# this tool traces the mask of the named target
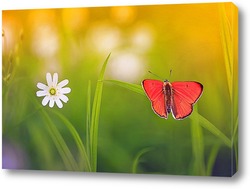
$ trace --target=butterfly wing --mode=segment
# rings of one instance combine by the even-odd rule
[[[197,82],[194,82],[190,81],[188,82],[175,82],[171,83],[172,87],[172,112],[175,119],[183,119],[191,114],[193,110],[193,104],[197,102],[203,91],[203,85]]]
[[[153,109],[155,113],[161,117],[166,118],[168,117],[168,115],[166,111],[165,96],[164,98],[163,87],[163,82],[158,80],[153,80],[145,79],[147,80],[143,80],[142,83],[143,88],[147,96],[151,102],[152,109]]]

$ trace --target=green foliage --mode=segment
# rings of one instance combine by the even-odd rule
[[[102,96],[103,84],[103,80],[106,67],[107,64],[110,56],[110,54],[109,54],[105,61],[103,65],[98,79],[94,97],[92,109],[90,127],[90,142],[89,140],[90,146],[90,151],[91,163],[92,171],[96,172],[97,166],[97,156],[98,138],[98,133],[99,119],[101,104]],[[86,114],[89,115],[89,112]]]
[[[78,168],[78,167],[77,163],[74,158],[67,145],[65,141],[58,130],[56,125],[54,124],[45,110],[41,110],[41,113],[48,131],[61,157],[67,170],[74,171],[80,170]]]
[[[132,91],[142,95],[145,95],[144,91],[143,91],[141,86],[139,85],[125,82],[116,80],[106,80],[104,81],[110,82],[114,84],[125,88]]]
[[[135,157],[133,161],[132,168],[132,173],[137,173],[137,168],[140,162],[140,159],[143,155],[153,149],[149,148],[146,148],[141,150],[140,150]]]
[[[237,14],[235,10],[236,9],[230,9],[232,15],[230,18],[227,14],[225,4],[219,4],[220,21],[221,41],[223,49],[224,60],[227,79],[227,83],[231,102],[232,107],[230,112],[231,116],[231,128],[233,132],[232,136],[232,143],[234,147],[236,161],[237,163],[238,157],[238,141],[236,133],[238,133],[238,78],[238,66],[239,65],[234,62],[238,62],[238,52],[237,48],[238,44],[237,34],[236,36],[237,30],[237,19]],[[238,165],[236,162],[236,169],[238,169]]]
[[[74,140],[76,144],[78,149],[80,162],[79,162],[78,166],[79,170],[87,171],[87,172],[91,171],[91,169],[87,153],[84,145],[78,133],[75,128],[69,121],[66,117],[59,113],[53,111],[53,113],[57,115],[61,120],[63,123],[68,129],[72,135]]]
[[[194,114],[196,115],[192,115],[191,122],[191,134],[192,140],[193,158],[194,156],[193,163],[193,174],[196,175],[205,175],[205,171],[204,156],[204,142],[202,128],[199,123],[199,119],[198,114]],[[197,112],[197,106],[195,106],[193,110]]]

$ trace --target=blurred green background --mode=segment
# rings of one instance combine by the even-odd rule
[[[2,97],[3,107],[2,120],[3,142],[3,168],[20,169],[67,170],[59,154],[51,136],[45,128],[45,123],[39,112],[41,108],[45,110],[56,125],[73,155],[77,159],[77,149],[71,135],[61,121],[53,114],[48,106],[42,107],[41,102],[43,98],[36,97],[37,82],[46,83],[45,76],[47,72],[59,74],[59,80],[68,79],[71,92],[68,96],[69,100],[61,110],[55,106],[53,109],[63,115],[72,123],[85,145],[86,142],[86,110],[88,81],[91,80],[93,95],[102,64],[110,52],[111,53],[103,79],[112,79],[140,85],[141,81],[146,78],[158,79],[147,72],[149,70],[171,81],[197,81],[203,84],[204,91],[196,106],[200,115],[208,120],[231,140],[237,118],[237,42],[237,9],[232,3],[206,4],[105,7],[27,10],[7,10],[2,12]],[[104,172],[131,173],[136,163],[136,173],[147,173],[197,175],[201,175],[196,166],[197,159],[193,148],[195,140],[192,139],[191,122],[189,118],[180,121],[174,120],[171,115],[167,120],[159,118],[152,110],[147,97],[108,82],[104,82],[99,122],[97,172]],[[230,176],[237,165],[237,152],[227,146],[216,136],[202,127],[202,166],[209,175],[224,176]],[[172,73],[169,79],[169,72],[172,68]],[[232,58],[228,62],[227,55]],[[227,64],[231,66],[231,70],[227,68]],[[135,157],[139,157],[137,164]]]

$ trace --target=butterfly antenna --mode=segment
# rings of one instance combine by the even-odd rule
[[[148,71],[149,73],[157,77],[162,80],[165,80],[156,74],[150,71]]]
[[[170,79],[172,73],[172,69],[170,69],[169,78]]]

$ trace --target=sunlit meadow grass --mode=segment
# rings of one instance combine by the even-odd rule
[[[110,55],[109,55],[104,63],[99,76],[92,104],[91,102],[92,98],[91,89],[91,82],[89,81],[87,93],[86,122],[81,125],[86,127],[86,136],[84,137],[86,140],[85,145],[76,129],[74,125],[62,114],[54,110],[45,110],[40,104],[36,103],[37,110],[25,118],[26,119],[30,118],[33,114],[38,113],[42,119],[45,126],[64,164],[66,170],[77,171],[97,172],[97,163],[98,155],[97,151],[98,143],[98,133],[99,121],[102,97],[103,83],[108,82],[139,94],[145,97],[145,93],[140,85],[125,82],[116,80],[104,80],[105,71]],[[195,175],[211,175],[212,169],[213,168],[216,156],[221,145],[215,145],[212,149],[207,162],[205,162],[204,151],[205,146],[202,131],[203,128],[211,132],[214,136],[219,138],[223,144],[229,148],[231,148],[231,140],[224,135],[218,128],[201,115],[198,112],[196,105],[195,104],[194,111],[190,117],[191,127],[191,133],[193,154],[192,171],[190,174]],[[78,150],[77,157],[74,156],[68,146],[66,141],[61,134],[56,123],[54,123],[50,117],[51,113],[59,118],[59,119],[72,135]],[[146,148],[139,151],[131,165],[131,172],[136,173],[140,162],[140,159],[143,155],[151,150],[151,148]],[[40,139],[37,143],[42,146]],[[33,101],[37,103],[37,100]]]

